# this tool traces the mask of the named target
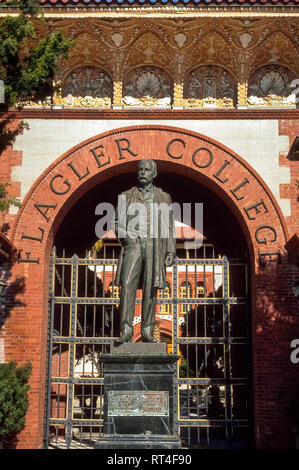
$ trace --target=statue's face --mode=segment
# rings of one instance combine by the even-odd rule
[[[138,167],[138,173],[137,175],[139,184],[142,186],[145,186],[153,181],[154,175],[154,169],[152,165],[151,161],[143,160],[139,162]]]

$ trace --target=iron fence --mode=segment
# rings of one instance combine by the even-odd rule
[[[179,355],[174,390],[174,407],[176,430],[185,448],[237,448],[250,446],[250,359],[248,285],[247,260],[217,258],[213,247],[203,246],[200,252],[185,252],[178,246],[179,258],[173,267],[167,269],[167,288],[158,294],[157,325],[155,332],[160,341],[166,341],[168,352]],[[53,249],[50,264],[49,304],[48,372],[45,419],[45,447],[61,447],[92,446],[102,432],[103,426],[103,389],[104,381],[100,355],[110,352],[110,346],[119,334],[119,293],[114,281],[116,271],[118,250],[117,244],[107,245],[95,258],[88,253],[85,258],[58,256]],[[138,329],[141,291],[136,300],[135,330],[138,340]]]

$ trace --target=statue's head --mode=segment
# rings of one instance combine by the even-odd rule
[[[142,186],[144,186],[152,182],[153,180],[157,175],[157,167],[155,161],[150,159],[143,159],[138,162],[138,171],[137,175],[138,179],[138,183]]]

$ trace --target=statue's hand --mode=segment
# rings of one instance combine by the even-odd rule
[[[170,267],[174,264],[176,256],[172,253],[167,253],[165,260],[165,265],[166,267]]]

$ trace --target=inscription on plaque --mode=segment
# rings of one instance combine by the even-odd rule
[[[166,391],[108,391],[108,416],[169,416],[169,393]]]

